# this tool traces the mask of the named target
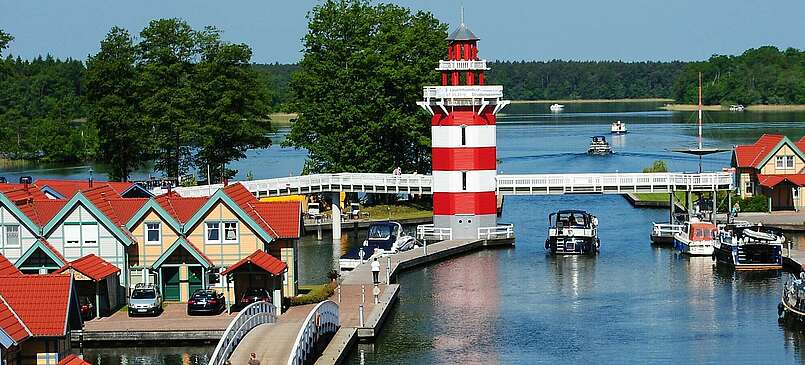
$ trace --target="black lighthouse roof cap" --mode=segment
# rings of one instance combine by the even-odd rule
[[[462,22],[457,29],[454,30],[447,38],[448,41],[474,41],[481,40]]]

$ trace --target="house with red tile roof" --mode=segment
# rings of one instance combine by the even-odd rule
[[[76,292],[87,301],[91,303],[94,309],[94,313],[86,313],[87,317],[100,317],[106,315],[111,315],[118,305],[126,300],[118,297],[122,294],[120,290],[116,290],[119,285],[119,279],[117,276],[121,273],[121,269],[93,254],[90,254],[67,263],[61,268],[55,272],[55,274],[68,273],[73,276],[76,287]]]
[[[0,359],[5,364],[57,364],[60,360],[68,356],[71,348],[69,336],[70,331],[82,329],[77,297],[72,277],[68,275],[13,275],[9,276],[0,276]]]
[[[732,165],[736,170],[739,194],[742,198],[751,197],[759,194],[768,197],[770,210],[799,210],[805,207],[805,136],[795,143],[785,136],[776,134],[764,134],[753,144],[735,146],[732,158]]]
[[[127,198],[145,198],[153,196],[149,191],[141,186],[131,182],[120,182],[96,181],[91,179],[85,180],[42,179],[38,179],[33,183],[47,198],[54,199],[71,199],[77,192],[86,191],[101,186],[106,186],[116,192],[119,196]]]

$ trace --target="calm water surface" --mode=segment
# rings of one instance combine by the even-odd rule
[[[583,196],[507,197],[502,222],[514,223],[517,236],[516,248],[475,253],[401,275],[400,301],[375,344],[360,346],[350,354],[350,364],[495,363],[801,363],[804,333],[777,325],[776,305],[785,273],[735,273],[716,269],[709,258],[687,258],[665,248],[652,246],[648,239],[652,221],[665,221],[667,214],[664,210],[634,209],[620,196]],[[622,104],[567,104],[563,113],[549,113],[546,105],[511,105],[498,120],[498,153],[501,173],[579,172],[636,172],[662,158],[674,171],[696,171],[699,160],[669,150],[696,145],[695,114],[656,111],[657,103],[626,103]],[[775,132],[799,139],[805,132],[805,113],[706,113],[704,136],[705,146],[729,148],[736,144],[752,142],[762,133]],[[560,208],[586,209],[599,217],[602,252],[597,257],[550,257],[544,251],[548,214]],[[205,364],[212,347],[192,348],[122,348],[86,350],[95,364]],[[333,258],[364,238],[365,232],[353,236],[346,232],[341,247],[333,247],[328,236],[322,242],[309,235],[300,242],[301,283],[318,283],[324,280]],[[249,153],[249,158],[232,165],[244,175],[251,170],[257,178],[284,176],[300,172],[306,152],[274,147]],[[607,134],[616,153],[605,158],[585,155],[590,135]],[[30,174],[36,176],[85,177],[79,168],[4,171],[7,176]],[[708,157],[703,162],[705,170],[718,170],[730,164],[729,152]],[[609,137],[609,122],[619,119],[628,123],[629,135]],[[805,245],[804,237],[791,237],[799,244]],[[284,136],[282,131],[275,136],[275,144]]]

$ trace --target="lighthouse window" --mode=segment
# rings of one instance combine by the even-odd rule
[[[466,125],[462,125],[461,128],[461,144],[462,146],[466,145]]]
[[[467,173],[466,171],[462,171],[462,190],[467,190]]]

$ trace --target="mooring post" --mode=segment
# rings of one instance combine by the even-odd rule
[[[339,284],[337,287],[337,295],[338,301],[340,304],[342,300],[341,297],[341,287]]]
[[[376,283],[373,288],[374,305],[379,303],[379,298],[380,290],[378,285]]]
[[[427,241],[425,240],[423,240],[423,254],[426,255],[427,255]]]
[[[323,231],[321,223],[317,224],[317,239],[318,241],[322,241],[323,239]]]
[[[387,256],[386,276],[386,281],[387,285],[390,285],[390,272],[391,262],[391,258]]]
[[[359,306],[359,327],[364,327],[364,306],[365,305],[361,304]]]
[[[361,285],[361,303],[365,303],[365,285]]]

